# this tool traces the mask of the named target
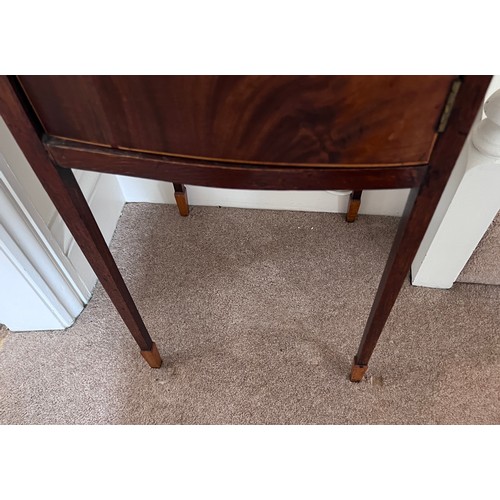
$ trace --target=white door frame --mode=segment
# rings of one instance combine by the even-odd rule
[[[0,250],[3,264],[0,270],[0,278],[9,276],[5,283],[0,302],[0,319],[12,331],[35,329],[56,329],[65,328],[71,325],[91,296],[91,292],[82,281],[74,267],[62,251],[18,180],[4,156],[0,154]],[[21,308],[24,314],[18,314]]]
[[[72,325],[90,298],[97,279],[92,269],[31,168],[4,121],[0,117],[0,321],[13,331],[49,330],[62,329]],[[75,171],[75,176],[108,244],[111,239],[124,204],[124,198],[116,176],[91,172]]]

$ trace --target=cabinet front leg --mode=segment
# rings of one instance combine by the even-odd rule
[[[374,349],[404,281],[408,275],[410,267],[428,227],[453,168],[464,145],[467,136],[481,106],[491,77],[475,76],[465,76],[455,101],[444,130],[435,145],[430,159],[426,176],[420,187],[412,189],[391,250],[352,368],[350,378],[354,382],[359,382],[363,377]]]
[[[55,166],[53,168],[64,185],[65,191],[58,190],[58,202],[61,214],[66,224],[72,233],[117,310],[139,346],[143,357],[152,368],[159,368],[162,363],[160,355],[146,328],[119,270],[73,174],[71,170],[59,168]]]
[[[33,169],[97,276],[139,346],[143,356],[151,367],[156,368],[160,367],[162,360],[147,330],[91,211],[71,170],[59,167],[50,158],[42,143],[43,131],[35,116],[27,114],[24,106],[25,102],[16,80],[5,76],[0,76],[0,113]]]
[[[425,186],[420,189],[415,187],[411,192],[390,253],[359,347],[352,366],[350,378],[351,382],[360,382],[368,367],[368,363],[405,279],[408,275],[412,261],[418,249],[424,235],[433,212],[433,207],[428,207],[428,200],[425,194],[427,187]]]

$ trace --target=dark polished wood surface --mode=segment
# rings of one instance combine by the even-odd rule
[[[45,147],[57,165],[64,168],[71,168],[169,181],[174,183],[229,188],[287,190],[362,189],[384,189],[413,187],[420,184],[427,169],[427,165],[385,167],[387,166],[354,168],[350,165],[334,167],[291,167],[263,165],[238,164],[164,156],[158,154],[131,152],[84,144],[58,139],[51,138],[45,140]]]
[[[428,162],[436,134],[436,127],[454,76],[145,76],[24,76],[19,79],[48,135],[101,145],[160,153],[226,161],[271,163],[291,165],[317,164],[376,165],[422,164]]]

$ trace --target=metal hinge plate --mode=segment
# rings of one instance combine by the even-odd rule
[[[461,79],[456,79],[458,80],[453,81],[450,91],[448,95],[447,100],[440,119],[437,131],[439,133],[443,133],[446,129],[450,115],[454,105],[455,100],[459,90],[462,83]]]

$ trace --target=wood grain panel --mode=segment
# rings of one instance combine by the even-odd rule
[[[393,165],[425,163],[429,158],[435,138],[435,129],[454,76],[132,76],[24,76],[19,78],[26,93],[49,135],[100,145],[199,158],[273,164],[302,165],[312,164]]]

